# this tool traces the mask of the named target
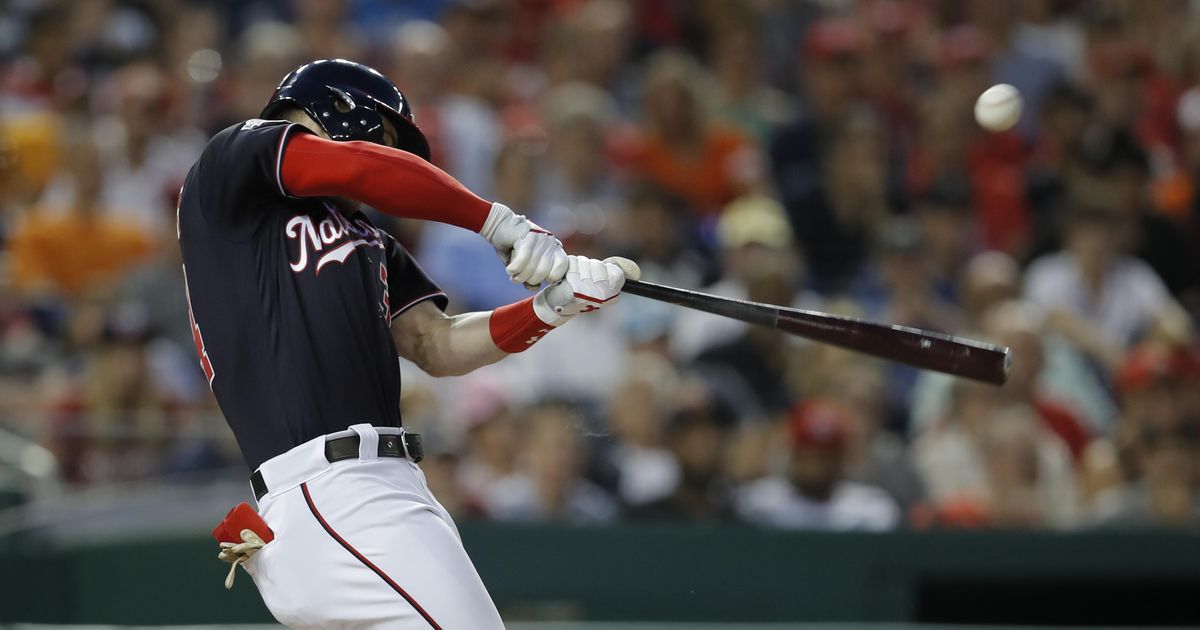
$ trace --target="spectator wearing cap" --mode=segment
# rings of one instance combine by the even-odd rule
[[[704,288],[706,292],[736,299],[747,299],[747,282],[759,266],[779,266],[792,269],[796,286],[802,286],[804,262],[795,249],[793,235],[782,206],[772,198],[760,195],[746,195],[725,206],[716,227],[717,239],[720,250],[720,279]],[[671,351],[680,359],[692,359],[706,349],[737,338],[746,330],[747,325],[739,321],[696,311],[687,310],[678,313],[671,335]],[[810,292],[800,290],[787,306],[802,308],[816,308],[820,299]]]
[[[1066,218],[1063,251],[1035,259],[1027,271],[1024,290],[1026,298],[1045,311],[1047,328],[1068,338],[1098,365],[1109,372],[1120,365],[1123,351],[1138,339],[1150,336],[1165,336],[1169,338],[1188,338],[1191,333],[1187,319],[1158,276],[1145,262],[1122,253],[1117,243],[1120,224],[1114,210],[1099,203],[1077,202]]]
[[[799,359],[796,340],[775,329],[759,326],[746,326],[740,334],[710,346],[694,358],[695,369],[716,393],[733,406],[738,417],[752,421],[773,421],[793,405],[794,396],[788,380],[790,370]],[[797,271],[790,256],[782,256],[775,252],[768,251],[754,258],[740,279],[744,283],[746,300],[771,304],[792,304],[797,298]]]
[[[832,401],[812,400],[794,408],[787,425],[791,446],[791,455],[786,476],[771,476],[751,482],[734,490],[733,505],[739,518],[748,522],[780,529],[808,529],[834,531],[860,530],[881,531],[892,529],[900,524],[900,513],[894,501],[881,489],[845,480],[845,462],[850,420],[845,409]]]
[[[1200,452],[1200,357],[1194,348],[1159,344],[1142,344],[1132,349],[1114,379],[1121,400],[1121,416],[1108,442],[1097,443],[1088,453],[1089,475],[1094,495],[1093,515],[1099,525],[1116,527],[1139,527],[1154,526],[1195,527],[1200,518],[1200,490],[1196,468]]]

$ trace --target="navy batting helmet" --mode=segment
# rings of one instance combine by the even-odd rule
[[[287,108],[298,108],[315,120],[334,141],[362,140],[384,145],[384,118],[391,122],[397,133],[397,147],[430,160],[430,146],[415,122],[408,101],[394,84],[379,72],[365,65],[341,59],[315,61],[301,66],[284,77],[261,114],[262,119],[278,118]]]

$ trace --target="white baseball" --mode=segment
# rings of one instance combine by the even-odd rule
[[[1020,118],[1023,106],[1023,100],[1019,91],[1010,84],[998,84],[989,88],[980,95],[975,104],[974,112],[976,120],[981,127],[990,131],[999,132],[1007,130],[1014,126]]]

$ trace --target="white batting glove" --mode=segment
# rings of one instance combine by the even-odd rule
[[[616,303],[628,273],[611,258],[602,261],[581,256],[568,256],[568,268],[563,280],[544,288],[533,300],[534,311],[542,321],[557,327],[577,314],[598,310]]]
[[[567,257],[561,243],[555,236],[521,215],[516,214],[504,204],[494,203],[480,234],[494,246],[499,256],[506,264],[506,271],[514,282],[520,282],[533,289],[545,282],[556,282],[562,279],[567,270]]]
[[[243,543],[221,542],[218,558],[222,561],[231,563],[230,570],[225,579],[225,589],[232,589],[237,566],[250,559],[267,544],[254,532],[249,529],[243,529],[240,533]]]

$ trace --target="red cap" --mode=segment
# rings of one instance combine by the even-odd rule
[[[1166,347],[1154,344],[1143,344],[1134,348],[1130,351],[1115,378],[1116,389],[1123,395],[1135,392],[1155,383],[1167,380],[1200,381],[1200,356],[1194,348],[1186,347]]]
[[[826,60],[837,57],[855,56],[861,53],[865,47],[865,37],[857,22],[848,18],[823,18],[812,24],[805,35],[803,49],[804,56],[811,59]]]
[[[938,66],[944,69],[952,69],[965,64],[985,62],[990,58],[991,48],[986,36],[980,29],[967,25],[961,25],[947,31],[938,43],[937,60]]]
[[[826,450],[840,450],[846,445],[850,422],[849,411],[841,405],[829,400],[816,399],[797,405],[792,411],[789,425],[793,448],[811,447]]]

